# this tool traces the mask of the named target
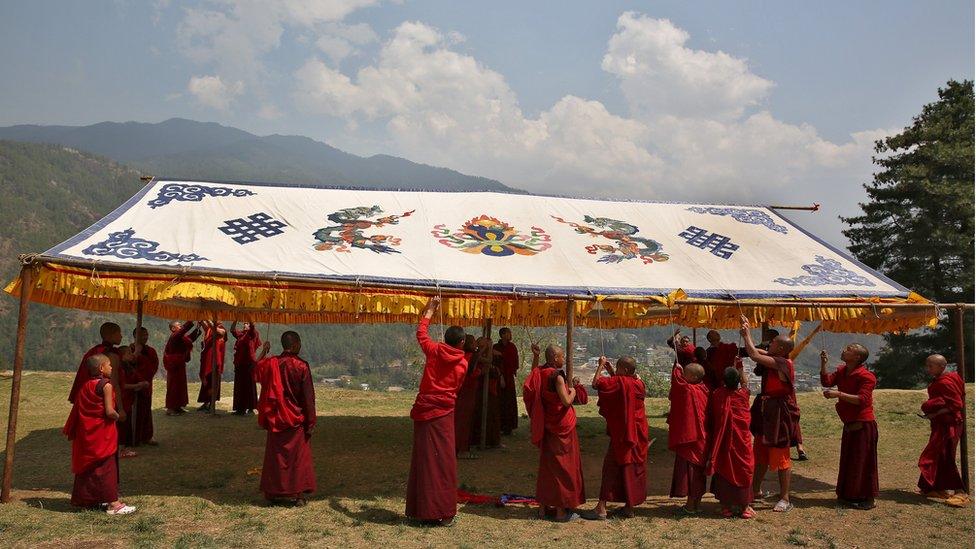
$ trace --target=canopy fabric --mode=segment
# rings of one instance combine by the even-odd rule
[[[497,322],[535,326],[564,324],[568,297],[576,298],[574,314],[579,325],[611,328],[677,323],[693,326],[736,326],[739,314],[778,323],[806,320],[825,320],[825,329],[867,332],[898,331],[933,323],[936,309],[894,310],[884,304],[927,301],[801,229],[768,207],[593,200],[499,193],[380,191],[283,185],[153,180],[131,199],[90,228],[36,258],[31,300],[59,306],[104,311],[132,312],[141,300],[145,313],[166,318],[198,317],[202,311],[229,312],[255,320],[281,322],[413,322],[429,295],[444,296],[443,321],[470,325],[491,317]],[[736,300],[824,302],[819,308],[743,306]],[[695,299],[729,299],[728,305],[694,304]],[[875,309],[844,307],[843,303],[877,302]],[[5,290],[19,296],[17,279]]]

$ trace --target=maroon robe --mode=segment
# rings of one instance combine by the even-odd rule
[[[90,379],[87,362],[87,359],[96,354],[114,354],[119,355],[118,349],[111,343],[103,341],[103,342],[90,348],[83,356],[79,365],[72,387],[69,392],[68,401],[73,403],[76,395],[83,385]]]
[[[259,332],[254,324],[250,324],[249,329],[245,331],[241,330],[236,330],[232,332],[235,338],[233,361],[234,367],[234,384],[232,410],[239,412],[255,409],[257,404],[257,391],[253,373],[256,362],[256,351],[262,344]]]
[[[478,386],[478,378],[474,372],[470,370],[470,362],[472,353],[466,353],[465,357],[469,364],[469,371],[458,391],[456,400],[454,420],[455,438],[455,450],[458,454],[469,451],[471,443],[471,434],[476,411],[476,393]]]
[[[957,448],[963,428],[962,415],[965,387],[961,377],[955,372],[946,371],[932,381],[928,387],[928,399],[921,407],[923,413],[930,414],[946,407],[950,411],[930,419],[931,431],[930,438],[920,457],[918,464],[921,473],[918,483],[920,490],[924,493],[949,490],[965,490],[956,462]]]
[[[213,327],[204,330],[203,346],[200,357],[200,375],[201,385],[197,402],[207,404],[211,401],[211,387],[213,383],[213,366],[215,357],[217,368],[217,376],[214,400],[220,400],[221,379],[224,369],[226,334],[222,336],[217,331],[216,347],[214,343],[215,328]],[[222,324],[217,323],[218,327],[223,328]]]
[[[516,378],[520,364],[517,346],[511,342],[507,343],[500,341],[494,345],[494,349],[502,354],[495,357],[495,364],[499,368],[503,382],[499,392],[500,429],[502,434],[508,435],[518,427],[518,412]]]
[[[65,436],[72,441],[72,471],[75,475],[71,501],[72,505],[83,507],[93,507],[118,500],[118,437],[115,421],[106,417],[106,409],[104,401],[104,387],[109,384],[109,380],[104,378],[94,379],[90,378],[79,387],[74,397],[75,401],[63,429]]]
[[[778,371],[770,368],[756,367],[762,371],[762,392],[754,399],[751,411],[751,422],[750,429],[759,444],[766,447],[787,448],[796,444],[799,411],[795,403],[795,391],[794,386],[795,374],[792,360],[781,357],[773,357],[784,370],[787,380],[780,379]]]
[[[601,414],[606,420],[610,442],[603,465],[600,500],[624,503],[629,506],[641,505],[646,499],[646,462],[649,443],[645,404],[645,385],[639,378],[627,376],[599,377],[594,384],[599,396],[598,405]]]
[[[708,442],[706,475],[712,475],[711,491],[724,506],[745,506],[751,504],[753,499],[752,483],[754,468],[754,460],[752,438],[749,428],[750,418],[749,390],[743,387],[732,391],[722,386],[711,393],[708,408]]]
[[[674,465],[670,497],[689,497],[696,500],[705,494],[706,480],[704,468],[705,462],[706,430],[705,426],[709,389],[705,382],[691,383],[684,379],[682,368],[676,366],[672,372],[669,396],[671,403],[667,421],[668,425],[668,448],[675,453]]]
[[[706,363],[702,365],[705,370],[705,376],[704,380],[711,390],[715,390],[723,385],[723,378],[726,367],[736,367],[741,369],[741,362],[738,361],[739,349],[735,343],[725,343],[721,342],[716,346],[711,346],[706,349]]]
[[[838,399],[835,408],[843,426],[836,493],[839,499],[852,502],[861,502],[874,500],[879,492],[878,463],[877,454],[878,430],[873,408],[873,391],[876,385],[876,376],[863,365],[852,369],[845,365],[841,365],[832,373],[821,374],[821,384],[825,387],[836,386],[838,390],[846,394],[859,396],[860,404],[851,404]]]
[[[470,445],[480,445],[481,441],[482,424],[483,414],[487,414],[486,421],[486,429],[485,445],[491,448],[501,446],[500,382],[501,375],[498,369],[491,365],[483,363],[472,373],[476,378],[477,387],[475,391],[475,403],[473,419],[471,426]],[[487,402],[486,408],[484,387],[485,379],[484,372],[487,368],[489,372]]]
[[[574,509],[583,504],[586,500],[576,422],[576,415],[573,406],[564,406],[555,388],[555,379],[561,373],[554,368],[544,365],[534,369],[523,384],[523,398],[530,418],[532,442],[540,448],[540,459],[537,478],[536,499],[540,505],[558,508]]]
[[[258,423],[267,430],[266,446],[260,488],[268,501],[278,498],[296,498],[316,490],[316,480],[310,442],[311,433],[316,423],[315,396],[310,369],[305,361],[293,353],[285,352],[280,355],[264,359],[256,366],[255,375],[262,385],[261,398],[258,404]]]
[[[131,444],[137,446],[152,441],[154,434],[152,411],[153,379],[158,371],[159,363],[158,354],[153,347],[146,345],[136,359],[135,372],[135,381],[147,381],[149,386],[132,394],[135,400],[133,407],[134,422],[131,426],[132,430]]]
[[[193,329],[193,322],[186,322],[177,332],[171,333],[164,348],[163,365],[166,372],[166,380],[167,384],[165,400],[165,408],[172,410],[180,409],[188,404],[188,395],[186,365],[190,360],[194,341],[202,332],[198,329]]]

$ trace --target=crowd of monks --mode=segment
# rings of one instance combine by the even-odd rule
[[[790,511],[791,447],[799,444],[799,422],[791,339],[768,331],[759,345],[753,342],[749,322],[743,317],[740,331],[744,345],[722,342],[719,332],[708,332],[709,348],[696,348],[677,331],[669,342],[676,354],[671,376],[668,447],[675,454],[670,496],[687,500],[678,513],[696,515],[705,492],[713,492],[725,517],[754,518],[753,502],[768,496],[760,490],[767,471],[776,471],[780,490],[773,512]],[[611,514],[628,518],[647,498],[648,427],[644,402],[646,391],[632,357],[601,358],[590,385],[609,437],[596,507],[582,510],[586,500],[575,406],[588,404],[589,394],[579,378],[566,378],[564,349],[552,344],[543,350],[532,344],[532,368],[521,387],[532,442],[540,451],[535,495],[541,517],[560,522],[577,519],[604,520]],[[467,335],[459,325],[446,328],[441,342],[430,337],[429,327],[440,300],[433,297],[421,315],[416,336],[425,359],[419,390],[410,414],[413,424],[413,443],[406,501],[406,517],[428,524],[452,524],[457,512],[457,458],[471,458],[470,445],[502,446],[501,437],[518,428],[518,352],[508,327],[499,331],[499,342]],[[63,432],[72,441],[73,505],[104,508],[108,514],[127,514],[136,510],[119,499],[119,458],[136,457],[133,447],[153,444],[152,385],[160,361],[145,328],[136,329],[131,344],[122,346],[122,329],[110,322],[100,329],[101,341],[84,355],[68,397],[73,406]],[[314,385],[308,363],[300,358],[301,337],[293,330],[281,334],[281,354],[270,356],[270,342],[263,342],[254,323],[233,324],[229,333],[235,337],[233,413],[258,415],[258,424],[267,431],[260,489],[268,500],[303,505],[316,484],[310,440],[316,425]],[[868,349],[854,342],[843,349],[839,365],[831,369],[826,351],[821,352],[821,379],[824,398],[837,399],[836,410],[843,426],[836,493],[839,501],[857,509],[871,509],[878,494],[877,427],[873,407],[874,376],[866,367]],[[919,460],[919,490],[928,497],[951,498],[966,490],[954,459],[962,430],[964,384],[940,354],[927,358],[925,368],[932,381],[919,415],[931,422],[931,437]],[[201,337],[199,410],[206,411],[219,396],[227,331],[220,322],[172,322],[162,358],[166,376],[166,414],[181,415],[188,404],[187,371],[196,340]],[[750,357],[761,380],[760,391],[752,401],[742,360]],[[610,511],[607,503],[623,504]]]

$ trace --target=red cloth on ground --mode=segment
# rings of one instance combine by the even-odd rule
[[[668,448],[684,459],[696,465],[703,465],[706,441],[705,421],[709,392],[708,387],[702,382],[691,384],[685,380],[680,367],[675,367],[672,372],[669,396],[671,404],[667,422],[669,427],[668,436]]]
[[[944,408],[951,410],[930,420],[931,431],[930,438],[919,459],[920,477],[917,485],[924,492],[944,490],[960,490],[965,488],[956,464],[956,451],[962,431],[962,411],[965,387],[957,372],[944,372],[928,386],[928,399],[921,407],[923,413],[929,414]]]
[[[256,350],[261,347],[262,343],[258,330],[254,324],[250,324],[249,329],[231,331],[235,338],[233,361],[234,367],[234,383],[232,409],[239,412],[257,409],[257,391],[254,379],[254,369],[256,365]]]
[[[418,520],[438,520],[449,519],[457,514],[457,465],[455,453],[454,428],[454,412],[449,412],[428,420],[414,420],[413,443],[410,471],[408,478],[405,515],[410,518]]]
[[[180,409],[188,404],[188,395],[186,367],[191,358],[193,343],[201,333],[199,329],[192,330],[194,322],[186,322],[177,332],[171,333],[164,348],[163,365],[166,372],[167,389],[165,399],[165,408],[172,410]]]
[[[455,445],[457,453],[469,451],[473,424],[476,414],[476,393],[478,385],[478,377],[470,372],[465,378],[457,394],[455,409]],[[471,353],[466,353],[466,358],[470,364]]]
[[[539,441],[540,457],[536,490],[536,498],[541,505],[574,509],[586,501],[578,437],[576,429],[576,415],[573,406],[564,406],[555,389],[555,378],[560,374],[555,368],[536,368],[533,385],[528,392],[532,399],[530,415],[532,423],[541,420],[543,434]],[[534,444],[536,427],[532,426]],[[522,398],[527,398],[525,389]]]
[[[429,420],[454,412],[457,392],[464,380],[468,365],[464,351],[446,344],[433,341],[428,335],[430,319],[423,318],[418,326],[416,336],[426,360],[418,394],[411,410],[411,418],[417,421]]]
[[[744,507],[751,504],[754,496],[751,484],[746,486],[737,486],[726,479],[721,474],[717,473],[712,477],[711,484],[711,491],[714,495],[724,507],[739,506]]]
[[[750,418],[749,390],[745,388],[730,390],[723,386],[713,391],[709,403],[708,465],[706,475],[721,475],[726,483],[738,487],[751,487],[755,463],[754,459],[752,437],[749,430]]]
[[[676,454],[674,460],[674,465],[670,493],[670,497],[691,497],[691,499],[700,499],[704,494],[706,490],[706,483],[707,479],[704,466],[695,464]]]
[[[500,428],[502,433],[509,434],[518,427],[518,418],[516,377],[519,366],[519,359],[517,346],[510,342],[506,343],[500,341],[494,345],[494,349],[500,351],[502,355],[495,358],[500,369],[504,385],[499,391],[500,421]]]
[[[210,403],[213,380],[213,363],[216,358],[217,376],[214,401],[221,399],[221,377],[224,370],[226,334],[222,335],[217,331],[216,346],[213,335],[216,330],[212,327],[204,330],[203,348],[200,357],[200,375],[201,385],[197,403]],[[217,323],[218,327],[223,328],[222,324]]]
[[[846,365],[839,365],[834,373],[821,374],[821,386],[830,387],[836,386],[838,390],[844,393],[860,397],[860,404],[852,404],[838,399],[835,408],[839,417],[844,424],[856,421],[875,421],[875,415],[873,409],[873,391],[876,385],[876,376],[863,365],[850,370]]]
[[[109,382],[99,378],[86,381],[80,388],[62,432],[72,443],[72,472],[76,474],[82,473],[104,458],[115,454],[118,447],[118,439],[116,423],[105,415],[104,388]]]
[[[720,343],[716,346],[709,346],[706,350],[706,364],[701,365],[705,368],[706,374],[704,380],[711,390],[715,390],[723,385],[723,378],[725,369],[729,367],[737,367],[741,368],[741,364],[737,364],[737,360],[739,356],[739,347],[734,343]]]
[[[836,491],[838,498],[848,501],[857,502],[875,499],[879,492],[879,482],[877,458],[878,430],[876,421],[872,421],[846,423],[842,436],[840,454],[840,461]]]
[[[73,403],[76,395],[80,389],[90,378],[88,371],[87,359],[96,354],[119,354],[117,347],[110,343],[103,342],[90,348],[83,356],[78,368],[76,374],[73,384],[69,392],[68,401]]]
[[[605,501],[623,503],[630,506],[640,505],[646,500],[647,494],[646,462],[620,463],[615,457],[612,442],[606,453],[603,464],[600,494],[600,499]]]
[[[258,424],[268,431],[264,463],[260,487],[266,498],[295,497],[304,493],[313,492],[316,488],[314,466],[308,432],[316,425],[315,398],[309,365],[295,354],[286,352],[261,361],[256,369],[256,374],[262,385],[262,394],[258,406]]]

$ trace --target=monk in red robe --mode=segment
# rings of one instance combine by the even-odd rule
[[[457,509],[457,463],[455,453],[455,413],[456,397],[468,370],[468,364],[464,350],[465,332],[460,326],[450,326],[444,333],[445,342],[437,342],[429,337],[429,324],[440,302],[440,297],[432,297],[423,311],[416,333],[417,339],[426,360],[418,393],[410,414],[413,421],[413,444],[407,490],[405,515],[410,519],[430,524],[452,525]]]
[[[710,394],[708,413],[708,436],[706,474],[712,476],[711,491],[722,505],[722,515],[728,518],[738,515],[745,519],[753,518],[755,513],[751,506],[753,499],[752,485],[754,469],[754,460],[752,438],[749,427],[751,421],[748,385],[746,375],[740,366],[726,368],[723,377],[723,385]]]
[[[188,395],[186,366],[190,360],[194,342],[201,333],[199,328],[194,329],[194,323],[189,321],[185,323],[174,321],[169,324],[170,335],[164,348],[163,365],[166,372],[167,389],[165,399],[165,405],[167,415],[177,415],[185,413],[184,406],[188,405]]]
[[[479,384],[478,364],[481,358],[487,351],[487,346],[482,342],[479,348],[479,342],[473,335],[467,334],[465,338],[464,348],[465,359],[468,363],[468,369],[463,382],[457,393],[454,422],[455,426],[455,449],[458,459],[476,459],[477,455],[470,451],[473,427],[476,417],[480,419],[477,414],[477,392]]]
[[[680,333],[680,329],[676,329],[672,337],[667,340],[667,345],[675,350],[677,361],[682,367],[695,362],[696,358],[695,354],[696,348],[690,337],[686,336],[679,337]]]
[[[925,363],[925,371],[934,379],[927,388],[929,399],[922,404],[920,416],[930,420],[931,430],[930,438],[920,457],[918,464],[921,473],[918,482],[919,490],[928,497],[949,498],[954,492],[966,490],[956,464],[956,453],[962,431],[964,429],[962,412],[964,408],[965,387],[961,377],[956,372],[946,371],[947,361],[942,355],[935,354],[928,357]]]
[[[594,375],[592,386],[599,394],[598,406],[600,413],[605,419],[610,442],[603,464],[600,498],[594,510],[582,516],[587,519],[604,520],[607,516],[607,502],[617,502],[625,504],[613,514],[622,517],[634,517],[633,508],[646,500],[646,464],[649,442],[645,403],[645,384],[636,376],[636,362],[631,356],[619,358],[615,369],[605,357],[600,357],[599,366]],[[609,376],[602,376],[605,371]]]
[[[221,378],[224,370],[226,331],[221,322],[215,324],[209,321],[202,321],[204,339],[200,359],[200,373],[201,385],[197,402],[202,404],[197,411],[210,412],[210,403],[212,396],[215,403],[220,400]],[[213,368],[215,363],[217,368],[216,385],[214,389]]]
[[[155,446],[152,410],[153,380],[159,368],[159,359],[156,350],[148,345],[149,333],[144,326],[138,334],[133,331],[136,341],[130,348],[134,362],[134,381],[140,384],[140,388],[134,388],[133,397],[134,395],[133,416],[131,420],[132,430],[132,446],[138,446],[144,444]]]
[[[264,343],[255,372],[255,379],[261,383],[261,392],[258,404],[258,424],[267,431],[266,447],[260,484],[260,488],[266,499],[273,502],[289,501],[300,507],[306,504],[306,495],[316,490],[316,480],[310,440],[316,424],[315,394],[309,364],[300,357],[301,343],[300,335],[293,331],[286,331],[280,336],[283,352],[279,355],[265,358],[270,348],[270,342]]]
[[[705,462],[706,430],[706,417],[709,389],[703,382],[705,372],[703,367],[695,362],[683,367],[677,362],[673,368],[669,395],[670,409],[668,416],[668,447],[675,455],[670,497],[687,497],[686,505],[679,510],[685,514],[697,514],[700,501],[706,490]]]
[[[234,384],[232,408],[235,415],[250,415],[256,407],[257,399],[257,391],[254,379],[253,370],[256,364],[256,352],[262,345],[261,339],[255,324],[250,322],[244,322],[242,331],[237,329],[236,320],[231,327],[231,332],[235,339],[233,360],[234,368]]]
[[[797,461],[807,461],[808,457],[804,449],[800,419],[800,410],[796,399],[795,388],[793,388],[788,399],[788,404],[791,414],[794,419],[794,432],[792,436],[790,446],[797,448]],[[778,330],[772,329],[767,329],[762,331],[762,341],[755,347],[761,352],[767,352],[769,348],[770,343],[780,335]],[[753,373],[761,378],[762,387],[761,392],[765,392],[765,381],[767,377],[763,375],[764,367],[757,365]],[[743,348],[740,356],[748,356]]]
[[[709,346],[705,351],[706,355],[703,365],[706,371],[705,382],[712,391],[724,385],[723,378],[725,370],[730,367],[736,367],[739,351],[738,344],[722,342],[720,332],[711,329],[706,336]]]
[[[499,342],[495,344],[494,349],[495,364],[501,375],[499,399],[500,403],[500,427],[502,435],[509,435],[517,428],[518,420],[518,412],[516,379],[518,370],[520,366],[518,348],[512,341],[512,332],[510,328],[504,327],[499,330]]]
[[[475,404],[474,419],[471,429],[471,437],[470,444],[477,445],[481,444],[482,423],[483,419],[485,423],[485,447],[491,449],[505,447],[501,442],[501,421],[500,398],[502,378],[501,370],[491,352],[479,355],[478,366],[472,374],[476,376],[478,386],[475,392]],[[487,383],[487,401],[485,401],[485,383]]]
[[[839,400],[834,407],[843,424],[840,454],[840,460],[836,493],[839,501],[857,509],[867,510],[875,507],[874,501],[879,492],[877,456],[878,430],[873,408],[873,391],[876,385],[876,376],[864,366],[870,352],[862,345],[853,342],[842,351],[841,359],[845,364],[839,365],[832,374],[827,368],[829,357],[826,350],[822,350],[820,376],[824,397]]]
[[[540,506],[540,516],[544,518],[550,510],[554,510],[554,521],[565,522],[581,517],[574,511],[586,501],[574,406],[580,386],[567,382],[562,368],[565,358],[564,351],[558,346],[550,345],[545,350],[546,363],[539,366],[539,347],[533,344],[533,369],[523,384],[523,398],[530,420],[532,443],[541,449],[536,490],[536,498]]]
[[[793,348],[793,342],[788,336],[777,336],[770,342],[768,351],[761,351],[753,344],[748,320],[742,315],[740,333],[744,339],[747,353],[760,369],[763,380],[762,392],[754,401],[751,412],[751,424],[750,429],[754,436],[754,449],[755,465],[753,488],[755,496],[761,498],[761,484],[768,469],[777,471],[780,486],[779,499],[773,510],[777,512],[787,512],[793,509],[790,497],[791,468],[790,447],[795,438],[796,417],[790,403],[790,397],[794,390],[795,375],[793,363],[788,357]]]
[[[68,397],[68,401],[73,403],[75,396],[82,386],[90,379],[87,359],[95,354],[118,355],[119,353],[117,348],[122,342],[122,332],[121,328],[117,323],[107,322],[102,324],[99,331],[102,341],[100,344],[94,346],[85,353],[78,367],[74,381]]]
[[[117,446],[118,440],[115,421],[120,417],[114,406],[115,401],[111,379],[112,362],[107,355],[96,353],[86,359],[86,380],[75,393],[72,409],[62,431],[72,443],[72,471],[75,475],[71,499],[71,505],[89,508],[106,506],[106,512],[111,515],[131,514],[136,508],[119,501],[118,484],[119,480]]]

